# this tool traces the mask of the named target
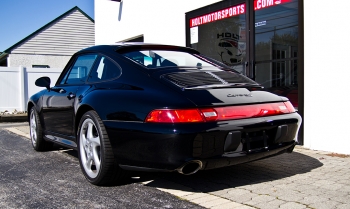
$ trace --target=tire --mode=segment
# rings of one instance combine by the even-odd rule
[[[82,117],[80,121],[77,135],[78,147],[78,156],[81,169],[84,175],[89,182],[95,185],[105,185],[113,183],[116,183],[124,178],[124,171],[118,166],[114,157],[111,145],[105,128],[101,120],[98,115],[95,111],[87,111]]]
[[[29,127],[30,129],[30,136],[33,148],[37,151],[47,151],[51,149],[52,149],[53,143],[51,142],[49,142],[43,139],[43,133],[41,123],[37,112],[33,106],[30,111]]]

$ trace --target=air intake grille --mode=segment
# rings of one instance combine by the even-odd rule
[[[178,73],[174,73],[165,75],[162,77],[169,81],[182,88],[188,88],[201,86],[212,85],[228,84],[241,83],[255,84],[253,81],[243,76],[233,72],[224,71],[216,72],[200,71],[202,72]]]

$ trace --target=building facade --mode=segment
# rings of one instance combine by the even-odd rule
[[[0,55],[0,66],[16,67],[21,66],[32,68],[63,68],[67,63],[72,55],[76,52],[84,48],[94,45],[95,39],[94,20],[76,6],[44,26],[12,46],[1,54]]]
[[[137,41],[152,43],[172,44],[191,47],[208,56],[216,59],[262,84],[266,90],[289,98],[292,103],[303,117],[303,124],[299,136],[299,142],[304,146],[311,149],[350,154],[350,141],[347,131],[347,119],[350,115],[346,110],[347,98],[342,92],[346,89],[348,71],[346,65],[347,32],[341,22],[348,17],[346,9],[350,4],[345,0],[337,1],[335,8],[328,1],[316,2],[305,0],[205,0],[198,1],[190,0],[169,1],[155,0],[124,0],[120,2],[105,0],[95,0],[95,44],[111,44],[116,42]],[[331,13],[331,8],[337,11]]]

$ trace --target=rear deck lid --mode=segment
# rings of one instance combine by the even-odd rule
[[[244,104],[251,104],[273,102],[279,102],[283,100],[281,97],[261,90],[263,87],[254,81],[245,76],[234,71],[218,69],[203,69],[199,70],[185,69],[181,69],[173,70],[169,69],[156,73],[158,78],[164,83],[172,86],[178,91],[198,106],[220,106]]]

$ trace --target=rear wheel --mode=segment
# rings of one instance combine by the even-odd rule
[[[79,160],[82,171],[88,181],[93,184],[98,185],[103,185],[118,182],[116,181],[121,180],[124,175],[123,170],[119,167],[115,161],[111,145],[105,128],[101,120],[95,111],[87,111],[83,116],[80,121],[78,133],[78,146]]]
[[[34,107],[32,107],[30,111],[30,119],[29,123],[30,129],[30,136],[33,148],[37,151],[46,151],[52,149],[53,143],[44,140],[43,137],[41,122],[40,123],[39,117]]]

